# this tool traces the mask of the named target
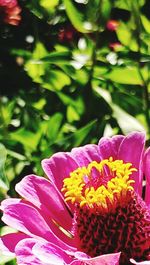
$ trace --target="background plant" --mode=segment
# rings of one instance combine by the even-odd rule
[[[4,19],[4,15],[9,8],[4,7],[4,1],[0,1],[0,15],[1,19],[0,32],[0,77],[1,81],[0,100],[0,198],[15,195],[14,186],[24,176],[30,173],[43,174],[40,163],[42,159],[49,156],[58,151],[67,151],[73,147],[89,143],[97,143],[98,139],[104,135],[109,136],[120,133],[126,134],[134,130],[146,130],[148,141],[150,137],[150,122],[149,101],[150,79],[150,27],[149,12],[150,4],[148,0],[118,0],[114,1],[104,0],[39,0],[25,1],[21,0],[15,5],[18,5],[17,21],[13,22],[8,19]],[[4,264],[11,258],[5,257],[0,257],[0,264]],[[7,229],[1,224],[1,233],[6,233]],[[15,264],[14,260],[6,264]]]

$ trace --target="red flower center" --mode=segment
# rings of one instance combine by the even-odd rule
[[[132,185],[134,182],[132,179],[132,172],[137,170],[129,163],[125,163],[121,160],[114,160],[111,157],[98,163],[94,161],[92,162],[86,167],[79,168],[72,172],[68,178],[64,179],[64,185],[62,191],[65,192],[65,201],[71,201],[75,206],[74,218],[72,231],[79,250],[84,252],[92,257],[105,254],[121,252],[120,264],[125,265],[130,264],[129,259],[133,258],[140,261],[141,260],[148,259],[148,255],[150,255],[150,213],[144,201],[136,194]]]
[[[93,213],[90,209],[77,207],[76,208],[74,216],[74,222],[73,229],[74,237],[77,243],[78,248],[83,251],[90,256],[93,257],[100,255],[111,253],[121,252],[120,264],[125,265],[130,264],[129,262],[130,258],[134,258],[134,259],[139,261],[143,260],[147,260],[150,253],[150,215],[148,210],[144,202],[132,191],[128,191],[128,199],[123,206],[118,205],[115,211],[106,213],[101,212]]]

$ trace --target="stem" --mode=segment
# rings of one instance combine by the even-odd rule
[[[92,57],[91,56],[92,62],[91,67],[89,75],[89,79],[88,80],[87,85],[90,85],[92,88],[92,84],[91,84],[93,76],[95,64],[96,64],[96,53],[98,40],[97,34],[98,35],[96,32],[95,36],[96,34],[96,41],[93,46]]]
[[[83,118],[83,120],[85,124],[91,120],[93,109],[94,106],[93,105],[94,100],[93,99],[94,95],[92,89],[92,81],[93,77],[94,69],[96,62],[96,58],[97,42],[98,44],[97,38],[98,32],[96,32],[96,40],[93,46],[93,49],[91,58],[92,64],[91,62],[91,67],[89,73],[89,77],[86,85],[85,96],[85,114]]]
[[[150,102],[149,98],[148,85],[147,81],[145,80],[142,73],[140,68],[140,64],[137,65],[139,66],[138,69],[139,75],[143,83],[142,88],[143,86],[143,101],[144,105],[145,117],[148,129],[148,132],[150,136],[150,116],[149,112]]]
[[[7,126],[7,122],[6,124],[3,112],[2,101],[0,97],[0,113],[2,124],[2,128],[5,136],[8,135]]]
[[[141,28],[142,28],[140,16],[139,17],[140,9],[138,3],[138,1],[136,1],[136,6],[132,4],[133,16],[136,27],[136,32],[135,30],[136,36],[138,47],[138,61],[137,59],[138,67],[138,72],[142,82],[143,94],[143,105],[145,114],[145,118],[147,125],[149,137],[150,135],[150,114],[149,112],[150,102],[148,88],[149,83],[149,79],[145,79],[141,70],[141,38],[140,40]]]

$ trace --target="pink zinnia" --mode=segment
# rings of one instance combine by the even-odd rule
[[[114,51],[118,51],[123,47],[121,43],[119,42],[114,42],[109,44],[109,48]]]
[[[102,138],[98,145],[90,144],[85,146],[72,149],[70,153],[61,152],[57,153],[50,158],[42,161],[43,169],[50,180],[33,175],[26,176],[21,182],[16,185],[16,191],[21,195],[22,199],[7,199],[2,202],[1,207],[3,214],[2,220],[6,224],[18,230],[17,233],[8,234],[2,237],[0,243],[0,249],[7,254],[16,256],[18,265],[45,265],[49,264],[54,265],[82,265],[117,265],[138,264],[150,265],[150,198],[149,194],[150,190],[150,148],[144,151],[145,133],[133,132],[126,136],[117,135],[111,138]]]
[[[19,7],[17,0],[0,0],[0,20],[5,23],[8,24],[14,25],[18,25],[21,19],[20,13],[21,11],[20,5]]]
[[[106,25],[106,28],[111,31],[116,31],[119,25],[119,22],[116,20],[109,20]]]

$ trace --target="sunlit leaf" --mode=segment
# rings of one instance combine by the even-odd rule
[[[97,120],[96,120],[89,122],[87,125],[80,129],[78,129],[75,133],[74,132],[72,136],[70,136],[70,138],[73,142],[74,147],[75,146],[77,146],[81,145],[86,138],[89,134],[93,128],[94,126],[97,122]]]
[[[57,136],[59,132],[62,122],[63,118],[63,115],[60,113],[55,113],[50,119],[48,122],[47,133],[48,138],[50,141],[50,143],[56,141]]]
[[[5,149],[4,145],[0,144],[0,189],[5,190],[3,191],[7,191],[9,188],[9,184],[5,174],[5,169],[4,171],[6,159],[7,154],[6,147]]]
[[[69,105],[67,109],[67,118],[70,123],[72,123],[73,121],[77,121],[81,118],[80,117],[76,110],[73,106]]]
[[[113,115],[116,119],[118,123],[124,134],[127,134],[133,131],[144,131],[145,129],[144,127],[137,119],[126,112],[118,106],[114,104],[112,106],[113,111]]]
[[[131,0],[124,1],[122,0],[115,0],[114,4],[115,6],[116,7],[121,9],[128,10],[130,11],[131,9]],[[138,4],[141,6],[143,6],[145,4],[145,0],[138,0]]]
[[[2,122],[5,123],[1,125],[5,125],[5,126],[10,124],[11,122],[12,117],[13,113],[13,110],[15,105],[15,101],[13,100],[4,104],[1,104],[0,102],[1,106],[1,109],[0,122],[2,117],[3,118]]]
[[[57,92],[58,97],[59,97],[64,104],[68,106],[69,105],[73,106],[77,111],[79,114],[82,114],[84,110],[84,105],[83,101],[81,97],[79,97],[75,99],[74,99],[71,97],[61,92]]]
[[[131,9],[129,7],[127,1],[117,0],[114,2],[115,7],[122,9],[129,10]]]
[[[150,22],[149,18],[148,20],[146,16],[142,15],[141,16],[141,20],[145,30],[146,30],[146,32],[150,34]]]
[[[114,130],[109,123],[107,123],[104,130],[103,135],[105,137],[111,137],[115,134]]]
[[[124,134],[127,134],[133,131],[144,131],[145,129],[143,125],[134,117],[121,108],[117,105],[113,103],[111,96],[109,92],[110,91],[105,90],[101,88],[97,87],[95,90],[100,96],[104,98],[104,99],[110,106],[112,110],[112,114],[113,116],[117,121],[120,127]]]
[[[25,65],[25,69],[28,73],[28,74],[33,80],[34,81],[38,83],[42,83],[42,79],[41,77],[45,74],[46,68],[46,66],[37,61],[39,60],[43,57],[47,55],[47,52],[43,44],[39,42],[37,42],[36,46],[33,52],[32,57]]]
[[[63,52],[52,52],[41,58],[41,61],[44,62],[48,63],[52,63],[56,64],[54,63],[60,64],[68,62],[69,59],[70,61],[71,57],[71,52],[67,51]]]
[[[86,33],[90,32],[92,30],[92,26],[90,22],[85,21],[85,17],[84,17],[83,13],[80,12],[75,6],[72,0],[64,0],[64,3],[67,14],[70,20],[73,25],[79,32]]]
[[[96,87],[94,88],[95,92],[99,95],[98,96],[102,97],[111,107],[112,101],[112,99],[110,94],[108,90],[103,89],[100,87]]]
[[[138,51],[138,45],[136,41],[136,39],[137,38],[133,37],[133,33],[126,23],[120,21],[120,23],[116,31],[118,39],[121,43],[122,44],[126,46],[131,50],[134,51]]]
[[[14,132],[10,133],[10,135],[11,139],[16,141],[22,144],[25,148],[25,149],[32,150],[36,150],[36,148],[39,142],[41,135],[41,131],[37,131],[37,133],[35,133],[25,129],[26,128],[21,128],[19,129]]]
[[[5,265],[6,263],[10,265],[16,265],[16,263],[13,259],[12,257],[8,256],[1,255],[3,254],[0,252],[0,265]]]
[[[26,160],[26,157],[25,156],[21,154],[8,149],[7,150],[8,155],[10,155],[12,157],[17,159],[18,160],[22,161]]]
[[[59,0],[51,0],[53,1],[45,0],[40,0],[40,5],[44,8],[51,11],[51,10],[57,6],[59,2]]]
[[[72,79],[73,79],[78,83],[82,85],[86,85],[88,80],[88,71],[87,73],[86,69],[82,69],[84,68],[78,70],[73,74],[71,74]]]
[[[47,72],[43,78],[42,84],[44,88],[45,88],[49,89],[53,91],[57,90],[58,91],[62,89],[63,87],[71,84],[71,81],[68,75],[67,75],[61,71],[59,70],[51,70]]]
[[[58,140],[57,143],[61,145],[65,145],[65,148],[69,148],[75,146],[79,146],[85,142],[87,143],[87,139],[90,133],[93,129],[97,122],[97,120],[92,120],[94,121],[91,121],[85,126],[79,129],[74,132],[69,136]]]
[[[66,85],[70,85],[71,80],[70,80],[69,76],[62,71],[57,69],[53,70],[53,69],[49,67],[49,64],[55,64],[65,62],[63,61],[68,62],[70,54],[69,52],[56,52],[48,53],[42,43],[38,42],[36,46],[31,59],[26,63],[25,68],[28,73],[28,75],[32,78],[34,82],[40,83],[43,87],[44,88],[54,91],[55,90],[60,90]]]
[[[112,4],[110,0],[104,0],[106,1],[98,0],[89,0],[86,6],[86,14],[89,22],[90,20],[93,25],[95,30],[100,29],[102,30],[106,22],[109,18],[111,10],[111,4]]]
[[[122,84],[138,85],[142,85],[143,82],[142,81],[137,68],[135,67],[117,67],[119,68],[114,68],[111,72],[105,75],[108,78],[112,81]]]
[[[46,100],[43,98],[42,97],[39,101],[35,102],[32,104],[36,109],[41,110],[42,110],[46,103]]]

